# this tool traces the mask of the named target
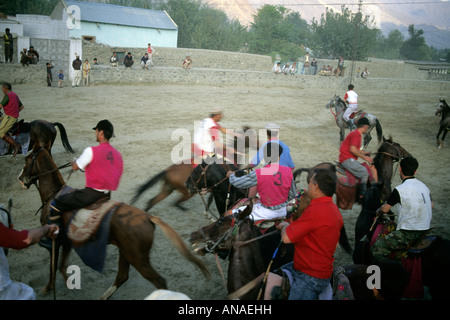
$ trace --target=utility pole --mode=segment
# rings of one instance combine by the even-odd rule
[[[352,83],[354,75],[355,63],[356,56],[357,50],[357,46],[359,35],[360,27],[360,23],[362,20],[362,0],[359,0],[358,9],[358,16],[359,20],[355,21],[355,27],[353,43],[352,48],[352,58],[351,56],[352,61],[350,71],[349,84]]]

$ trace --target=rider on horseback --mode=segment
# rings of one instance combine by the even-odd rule
[[[114,130],[113,125],[107,120],[101,120],[94,128],[97,142],[99,142],[98,146],[86,148],[78,159],[72,162],[72,166],[73,170],[85,170],[86,182],[86,187],[60,196],[54,199],[50,205],[50,213],[49,220],[54,223],[58,223],[61,217],[61,213],[83,208],[92,204],[103,198],[110,198],[111,191],[117,190],[123,170],[123,161],[120,152],[110,145],[109,140],[113,136]]]
[[[21,148],[21,145],[10,136],[6,134],[13,126],[16,123],[19,116],[19,112],[24,108],[24,106],[17,95],[11,91],[12,87],[10,83],[4,82],[2,86],[3,93],[5,94],[4,97],[0,103],[0,109],[3,107],[5,114],[0,124],[0,137],[8,143],[14,147],[13,153],[13,157],[15,157]]]
[[[369,174],[366,168],[356,160],[360,157],[371,164],[373,163],[373,159],[369,157],[369,153],[361,150],[362,138],[365,132],[369,129],[370,125],[368,118],[363,117],[358,120],[357,125],[357,129],[349,133],[342,143],[340,147],[339,161],[342,166],[356,177],[360,179],[360,183],[358,187],[358,201],[361,201],[366,191]]]
[[[281,145],[275,142],[270,142],[264,147],[265,166],[255,170],[248,174],[237,178],[231,170],[227,174],[231,185],[244,189],[256,186],[260,197],[260,201],[253,205],[253,209],[251,215],[255,221],[262,220],[284,218],[287,214],[286,208],[289,201],[295,197],[296,193],[296,187],[291,168],[279,164],[280,157],[283,152]]]
[[[354,86],[351,84],[348,85],[348,90],[345,95],[343,100],[348,103],[348,106],[343,115],[343,119],[347,122],[349,130],[354,130],[355,128],[354,123],[353,125],[353,120],[350,119],[350,116],[358,111],[358,94],[353,90]]]
[[[431,198],[430,191],[426,185],[414,177],[418,167],[418,161],[412,157],[408,157],[401,160],[399,168],[399,172],[402,180],[402,184],[396,187],[391,194],[386,203],[377,210],[377,214],[387,213],[397,203],[399,207],[397,229],[376,241],[371,249],[373,257],[378,258],[383,256],[387,256],[393,251],[399,251],[407,249],[421,239],[429,231],[432,215],[432,209],[433,205]]]

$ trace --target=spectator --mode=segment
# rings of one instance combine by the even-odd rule
[[[148,69],[149,64],[150,66],[150,62],[149,58],[148,53],[145,53],[143,57],[141,59],[140,65],[141,65],[143,69]]]
[[[312,75],[316,75],[317,73],[317,62],[315,58],[314,57],[311,63],[311,68],[312,66],[311,73]]]
[[[117,67],[118,63],[118,59],[117,54],[116,52],[113,52],[113,54],[110,58],[110,60],[111,66],[116,67]]]
[[[310,59],[309,52],[306,52],[306,53],[303,60],[302,74],[306,74],[305,68],[308,67],[309,67],[310,63]]]
[[[64,77],[63,70],[60,70],[58,76],[58,88],[62,88],[63,87],[63,83]]]
[[[85,86],[89,86],[90,82],[90,75],[91,67],[89,62],[87,58],[83,64],[82,71],[83,69],[83,74],[84,84]]]
[[[97,58],[94,58],[93,61],[94,61],[94,65],[99,65],[98,62]]]
[[[82,62],[80,59],[79,55],[76,53],[75,52],[76,59],[72,61],[72,66],[74,70],[74,75],[72,83],[72,87],[78,87],[80,84],[82,75],[81,72]]]
[[[366,68],[364,68],[363,72],[361,74],[361,78],[366,79],[367,79],[367,78],[369,75],[368,69]]]
[[[54,66],[50,63],[46,63],[47,73],[47,83],[48,87],[51,87],[52,85],[52,70]]]
[[[5,30],[5,34],[3,35],[4,45],[5,59],[5,63],[8,63],[8,59],[10,63],[12,63],[13,55],[13,47],[14,49],[13,41],[13,37],[11,33],[9,28],[6,28]]]
[[[132,52],[128,52],[126,56],[124,58],[124,64],[126,68],[131,68],[131,67],[134,63],[131,53]]]
[[[282,71],[283,74],[287,75],[289,73],[290,65],[289,63],[286,63],[283,68]]]
[[[23,51],[21,53],[21,57],[20,62],[22,65],[23,66],[28,66],[31,62],[32,64],[32,58],[31,54],[28,53],[26,48],[23,48]]]
[[[290,74],[296,74],[297,72],[297,64],[298,63],[294,62],[289,71]]]
[[[190,56],[186,56],[185,60],[183,62],[182,67],[185,69],[190,69],[193,61],[192,60]]]
[[[149,64],[152,68],[153,64],[153,56],[154,50],[151,44],[152,43],[148,43],[148,46],[147,51],[149,60]]]
[[[30,46],[30,48],[28,52],[32,59],[32,64],[37,64],[39,61],[39,53],[35,50],[33,46]]]
[[[280,74],[282,72],[281,67],[281,62],[277,62],[274,66],[273,65],[272,72],[276,74]]]

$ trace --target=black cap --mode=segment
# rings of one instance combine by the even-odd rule
[[[106,138],[108,139],[114,136],[114,130],[113,126],[111,122],[105,119],[98,122],[96,126],[92,129],[94,130],[98,129],[100,131],[104,131],[105,135]]]
[[[365,125],[366,125],[370,126],[370,122],[369,121],[366,117],[364,117],[360,118],[357,122],[357,127],[361,127]]]

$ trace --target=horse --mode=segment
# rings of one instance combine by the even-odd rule
[[[386,201],[391,192],[391,180],[394,173],[393,164],[410,155],[401,145],[393,141],[391,136],[387,139],[383,136],[383,141],[373,159],[377,177],[374,178],[375,182],[382,186],[382,201]],[[347,210],[352,209],[353,205],[356,200],[357,188],[356,184],[348,183],[348,177],[351,173],[347,171],[338,164],[338,175],[339,177],[336,189],[336,203],[340,209]],[[331,168],[335,165],[329,162],[324,162],[312,168],[300,168],[294,171],[294,179],[300,176],[302,172],[309,172],[316,167],[321,168]]]
[[[118,271],[114,283],[102,294],[101,299],[108,299],[128,278],[130,263],[146,279],[155,285],[156,289],[167,289],[166,280],[154,270],[150,263],[149,254],[154,238],[155,224],[159,226],[167,237],[171,240],[181,254],[198,268],[205,276],[209,276],[209,271],[201,260],[191,253],[175,230],[158,217],[150,215],[140,209],[124,203],[118,203],[110,219],[108,243],[113,244],[119,249],[119,262]],[[42,225],[46,224],[49,213],[49,204],[58,192],[66,185],[59,169],[64,166],[58,167],[46,149],[41,148],[33,151],[25,157],[25,164],[18,181],[27,189],[33,184],[37,186],[43,204],[40,219]],[[68,254],[72,245],[64,231],[58,237],[63,237],[56,244],[54,264],[50,269],[56,270],[59,250],[62,246],[63,255],[59,269],[66,279],[65,266]],[[62,214],[62,231],[67,230],[72,212]],[[51,272],[50,281],[44,291],[48,291],[55,286]]]
[[[53,145],[56,138],[57,132],[55,128],[56,127],[59,129],[63,146],[65,150],[72,154],[76,154],[75,153],[70,144],[68,138],[65,128],[62,123],[56,122],[51,122],[44,120],[37,119],[30,122],[26,122],[25,123],[23,119],[18,122],[10,129],[9,134],[12,136],[18,135],[24,133],[29,133],[30,137],[29,146],[32,148],[38,148],[42,147],[47,149],[51,155],[51,149]]]
[[[441,116],[441,119],[439,123],[439,128],[438,132],[436,136],[436,144],[438,148],[439,149],[443,147],[444,141],[447,133],[450,129],[450,108],[445,99],[440,99],[440,102],[437,109],[435,113],[436,116]],[[440,140],[440,136],[442,132],[442,140]]]
[[[227,176],[227,171],[235,171],[239,168],[231,164],[221,163],[220,164],[216,162],[215,157],[212,157],[205,160],[194,169],[185,181],[185,186],[191,196],[199,192],[203,196],[204,193],[211,192],[216,204],[217,209],[220,216],[222,215],[241,199],[246,198],[247,190],[238,189],[231,185]],[[207,208],[208,208],[210,203],[208,203]]]
[[[255,300],[263,298],[262,294],[269,285],[266,276],[270,273],[276,273],[285,264],[293,260],[294,244],[284,244],[281,240],[281,233],[273,227],[268,228],[263,234],[249,216],[252,210],[252,203],[243,210],[229,215],[225,215],[215,222],[191,233],[190,241],[198,254],[203,255],[209,253],[218,255],[222,257],[228,257],[229,262],[226,287],[229,299]],[[370,274],[367,265],[348,265],[336,268],[333,274],[333,288],[340,288],[338,280],[341,274],[348,280],[355,300],[372,300],[377,298],[374,294],[373,290],[367,287]],[[406,276],[402,270],[398,271],[398,266],[388,263],[380,264],[382,285],[381,295],[386,299],[400,299]]]
[[[326,109],[330,109],[333,114],[335,118],[335,122],[340,129],[340,142],[341,144],[345,137],[345,130],[348,126],[347,122],[343,118],[344,113],[347,107],[345,103],[339,96],[335,95],[326,105]],[[356,124],[359,118],[366,117],[369,121],[370,125],[368,131],[364,135],[364,140],[363,145],[365,149],[372,139],[370,132],[375,126],[377,134],[378,142],[380,144],[383,133],[381,125],[378,119],[373,115],[369,113],[359,110],[355,115],[353,119]],[[332,111],[332,108],[334,108],[335,112]]]
[[[420,261],[423,285],[428,287],[432,299],[443,299],[448,300],[450,296],[448,289],[450,285],[447,274],[450,269],[450,240],[444,239],[439,236],[429,235],[424,239],[428,242],[429,246],[424,249],[412,248],[406,252],[406,256],[398,260],[389,259],[400,265],[407,267],[413,264],[414,261]],[[371,245],[375,242],[380,231],[378,227],[386,229],[385,225],[391,225],[391,229],[395,229],[395,224],[392,213],[389,213],[390,217],[377,216],[376,211],[381,205],[381,189],[379,185],[372,185],[368,189],[364,197],[361,210],[355,225],[355,246],[353,258],[354,263],[369,264],[374,263],[370,249]]]
[[[182,203],[190,199],[195,193],[190,193],[186,188],[185,183],[197,165],[192,158],[178,164],[174,164],[160,172],[138,187],[135,194],[130,203],[134,204],[145,191],[151,188],[160,181],[163,180],[163,184],[159,193],[154,197],[149,200],[144,210],[147,212],[155,205],[167,197],[175,191],[181,192],[181,197],[173,204],[178,208],[184,211],[186,210],[182,205]],[[233,146],[234,150],[240,150],[244,148],[253,148],[254,146],[258,147],[260,143],[255,131],[245,125],[243,128],[244,135],[233,138]],[[236,163],[240,163],[240,156],[235,152],[233,162]],[[212,196],[208,200],[207,209],[212,201]]]

